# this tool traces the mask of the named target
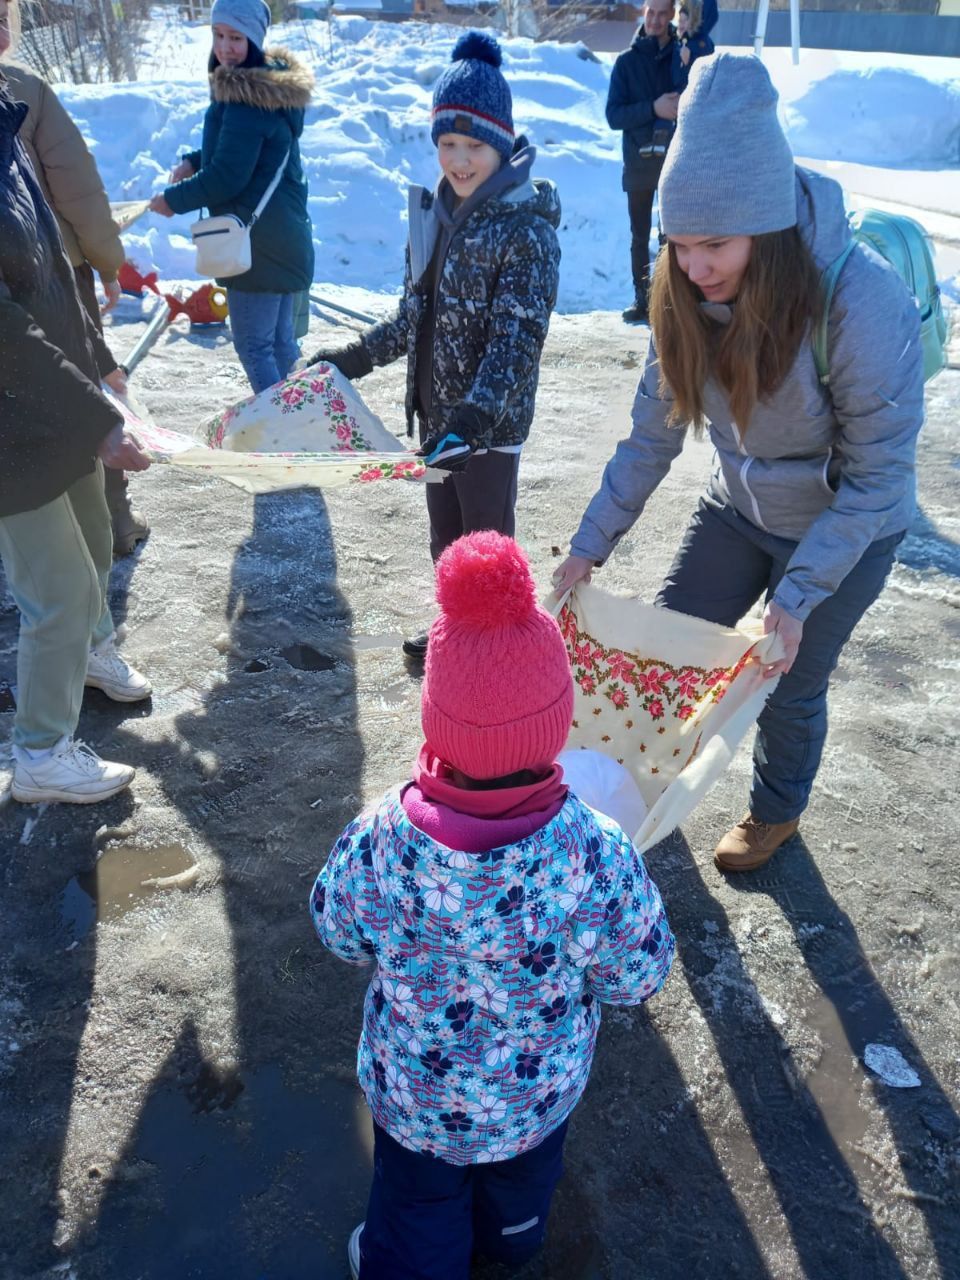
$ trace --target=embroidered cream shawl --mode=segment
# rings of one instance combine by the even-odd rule
[[[648,815],[632,838],[642,853],[684,821],[726,768],[745,734],[755,722],[777,681],[762,677],[762,664],[775,660],[782,652],[778,636],[725,628],[688,616],[606,593],[595,587],[579,585],[564,598],[550,600],[569,654],[575,685],[575,708],[569,746],[590,748],[607,754],[630,770],[648,806]]]
[[[220,412],[203,429],[205,444],[191,436],[156,425],[147,411],[128,396],[124,403],[105,389],[154,460],[209,471],[253,494],[306,485],[328,488],[383,479],[432,480],[443,474],[432,472],[426,477],[423,463],[388,430],[351,385],[332,365],[318,364],[296,372],[283,381]]]

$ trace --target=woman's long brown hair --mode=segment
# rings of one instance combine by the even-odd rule
[[[705,428],[704,386],[712,375],[728,395],[733,420],[744,433],[758,401],[769,398],[784,380],[819,313],[821,302],[818,270],[796,227],[754,236],[751,255],[741,283],[730,324],[720,327],[702,314],[703,295],[678,265],[675,247],[670,243],[658,256],[652,280],[650,307],[651,326],[660,363],[662,393],[673,394],[669,425],[692,426],[697,434]]]

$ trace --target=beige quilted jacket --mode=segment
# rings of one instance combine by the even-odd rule
[[[118,229],[112,218],[108,199],[95,162],[80,131],[50,86],[37,74],[20,66],[4,63],[2,69],[14,98],[27,104],[29,112],[20,130],[20,137],[29,155],[45,197],[56,215],[68,257],[74,267],[88,261],[104,281],[114,281],[125,256]]]

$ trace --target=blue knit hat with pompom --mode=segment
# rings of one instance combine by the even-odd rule
[[[497,40],[485,32],[470,31],[459,38],[452,53],[452,65],[442,74],[434,89],[431,136],[435,146],[442,134],[455,133],[467,135],[490,145],[506,160],[512,154],[515,138],[512,115],[512,99],[509,87],[501,71],[502,53]]]

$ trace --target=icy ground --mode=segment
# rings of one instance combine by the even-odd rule
[[[306,893],[340,827],[364,801],[403,778],[418,745],[418,679],[404,668],[396,642],[429,618],[430,578],[422,491],[405,483],[252,498],[221,482],[159,466],[132,483],[155,531],[136,559],[117,566],[111,599],[130,654],[149,672],[156,690],[151,706],[124,708],[90,693],[79,731],[100,749],[139,766],[133,791],[93,810],[8,805],[0,811],[0,1137],[4,1176],[0,1277],[33,1280],[345,1280],[345,1237],[363,1214],[370,1167],[370,1125],[353,1078],[364,974],[337,962],[311,935]],[[606,1012],[592,1081],[572,1123],[567,1162],[544,1255],[521,1280],[951,1280],[960,1275],[960,1091],[957,814],[960,599],[960,478],[955,461],[960,372],[932,383],[920,465],[921,514],[882,597],[857,630],[833,682],[831,740],[802,834],[762,873],[724,881],[710,862],[715,838],[742,813],[748,785],[747,751],[689,822],[648,856],[681,945],[665,992],[640,1011]],[[557,315],[546,348],[537,418],[521,473],[519,533],[544,584],[625,423],[647,337],[609,314]],[[162,423],[189,429],[245,388],[225,337],[175,330],[141,366],[135,383]],[[600,580],[613,589],[652,597],[707,473],[709,449],[692,443]],[[398,364],[361,384],[370,404],[399,431],[403,372]],[[894,1089],[865,1065],[869,1044],[899,1051],[921,1085]],[[10,600],[0,604],[0,678],[13,679],[17,619]],[[136,304],[125,302],[110,341],[123,353],[143,326]],[[12,718],[0,691],[0,742]]]
[[[271,42],[291,48],[313,68],[318,82],[301,143],[316,247],[316,280],[322,284],[396,292],[401,284],[408,184],[436,181],[436,156],[428,135],[432,86],[449,57],[457,29],[414,22],[388,23],[356,18],[291,23],[271,29]],[[796,153],[820,167],[840,163],[875,167],[868,194],[960,217],[960,76],[955,59],[804,51],[799,67],[791,66],[788,50],[773,49],[763,55],[781,94],[784,123]],[[592,60],[576,45],[505,40],[504,68],[513,89],[515,124],[538,146],[537,174],[557,182],[563,206],[560,310],[618,309],[625,305],[623,275],[629,256],[625,199],[621,190],[621,136],[610,131],[603,116],[612,59]],[[64,86],[61,95],[93,148],[109,195],[114,200],[145,198],[161,188],[181,151],[198,147],[208,96],[206,69],[210,40],[208,26],[184,24],[171,7],[157,10],[147,30],[140,79],[136,84]],[[165,282],[191,277],[195,258],[188,230],[194,214],[169,220],[152,215],[132,228],[126,239],[131,256],[143,269],[156,268]],[[956,253],[939,266],[945,282],[960,270]],[[943,233],[960,244],[960,221]]]

